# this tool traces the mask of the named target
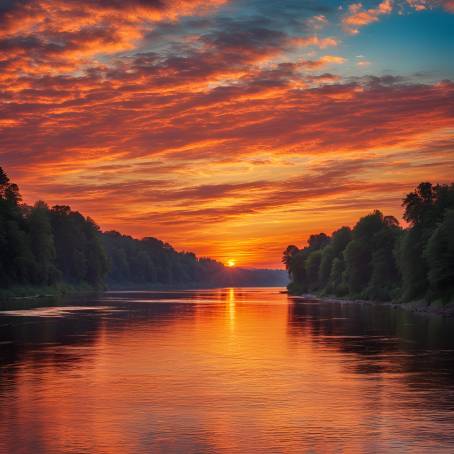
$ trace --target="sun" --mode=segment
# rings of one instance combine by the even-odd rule
[[[227,261],[227,266],[230,267],[234,267],[236,265],[236,261],[231,259]]]

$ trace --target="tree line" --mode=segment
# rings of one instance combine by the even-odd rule
[[[119,233],[114,230],[101,234],[101,243],[109,259],[109,272],[106,278],[109,285],[118,286],[134,284],[175,284],[196,283],[208,280],[224,271],[224,265],[210,258],[198,258],[193,252],[178,252],[169,244],[152,237],[147,237],[140,240]]]
[[[152,237],[137,239],[112,231],[102,232],[94,221],[65,205],[48,206],[44,201],[38,201],[32,206],[24,204],[17,185],[11,181],[0,166],[0,289],[27,287],[49,287],[62,283],[77,287],[82,286],[101,288],[107,285],[119,287],[161,285],[264,285],[268,284],[285,285],[287,277],[277,270],[229,270],[221,263],[209,258],[200,258],[190,252],[178,252],[169,244]]]
[[[93,220],[73,211],[67,206],[58,205],[51,208],[45,203],[41,201],[36,202],[34,206],[23,205],[18,186],[10,181],[4,170],[0,166],[0,287],[4,289],[16,286],[49,286],[61,282],[78,285],[85,284],[92,286],[100,286],[108,270],[108,258],[102,246],[99,228]]]
[[[138,286],[152,284],[181,285],[191,284],[207,286],[257,286],[268,285],[285,286],[289,280],[283,271],[270,269],[260,269],[226,268],[222,263],[206,257],[197,257],[193,252],[178,252],[169,244],[152,237],[147,237],[140,240],[119,233],[115,231],[101,233],[101,241],[109,260],[109,270],[106,280],[109,287],[123,287],[133,285]]]
[[[377,210],[359,219],[353,228],[343,227],[333,232],[331,236],[321,233],[310,236],[306,247],[300,249],[294,245],[288,246],[284,252],[282,260],[290,276],[289,292],[295,294],[313,293],[363,299],[389,301],[402,301],[423,300],[445,304],[454,301],[454,184],[447,185],[422,183],[402,200],[404,210],[403,217],[409,226],[402,228],[396,218],[384,215]]]

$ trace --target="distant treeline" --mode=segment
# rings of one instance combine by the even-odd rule
[[[106,280],[110,287],[140,286],[144,284],[167,284],[184,286],[189,284],[193,285],[214,286],[256,286],[267,285],[286,286],[288,279],[284,272],[279,270],[227,268],[221,263],[206,257],[198,258],[193,252],[176,252],[172,246],[157,239],[148,237],[140,240],[112,231],[100,234],[101,242],[108,257],[109,271]]]
[[[295,294],[312,293],[373,300],[411,301],[424,299],[430,302],[448,303],[454,301],[454,184],[446,185],[433,185],[429,183],[421,183],[414,192],[409,193],[403,200],[404,213],[403,217],[408,224],[408,228],[401,228],[397,220],[391,216],[384,216],[380,211],[376,211],[360,219],[353,228],[343,227],[333,233],[330,237],[323,233],[310,236],[307,247],[300,249],[293,245],[288,246],[283,255],[283,261],[289,273],[291,281],[288,287],[290,292]]]
[[[32,207],[23,204],[18,186],[11,181],[0,166],[0,288],[53,286],[62,283],[74,286],[87,286],[101,288],[108,284],[112,286],[128,286],[172,285],[177,286],[194,285],[286,285],[286,275],[278,270],[261,270],[227,269],[223,264],[208,258],[197,258],[194,253],[176,251],[168,244],[154,238],[135,239],[113,231],[103,233],[92,219],[72,210],[67,206],[58,205],[51,208],[41,200]]]

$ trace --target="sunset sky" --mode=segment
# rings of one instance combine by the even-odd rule
[[[279,267],[282,250],[290,243],[302,246],[310,233],[330,232],[377,208],[401,218],[401,197],[421,181],[444,182],[454,181],[454,0],[391,0],[359,2],[295,0],[1,0],[0,9],[0,164],[20,187],[27,204],[43,198],[51,205],[66,204],[94,218],[103,230],[114,229],[137,237],[154,236],[171,243],[174,247],[242,266]]]

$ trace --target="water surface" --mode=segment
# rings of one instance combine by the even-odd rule
[[[322,302],[314,300],[295,300],[275,289],[216,289],[169,292],[113,292],[100,297],[67,301],[64,305],[33,309],[9,308],[0,315],[0,453],[141,453],[145,452],[220,453],[270,452],[276,453],[385,452],[407,453],[454,452],[454,321],[434,316],[417,315],[385,306]]]

